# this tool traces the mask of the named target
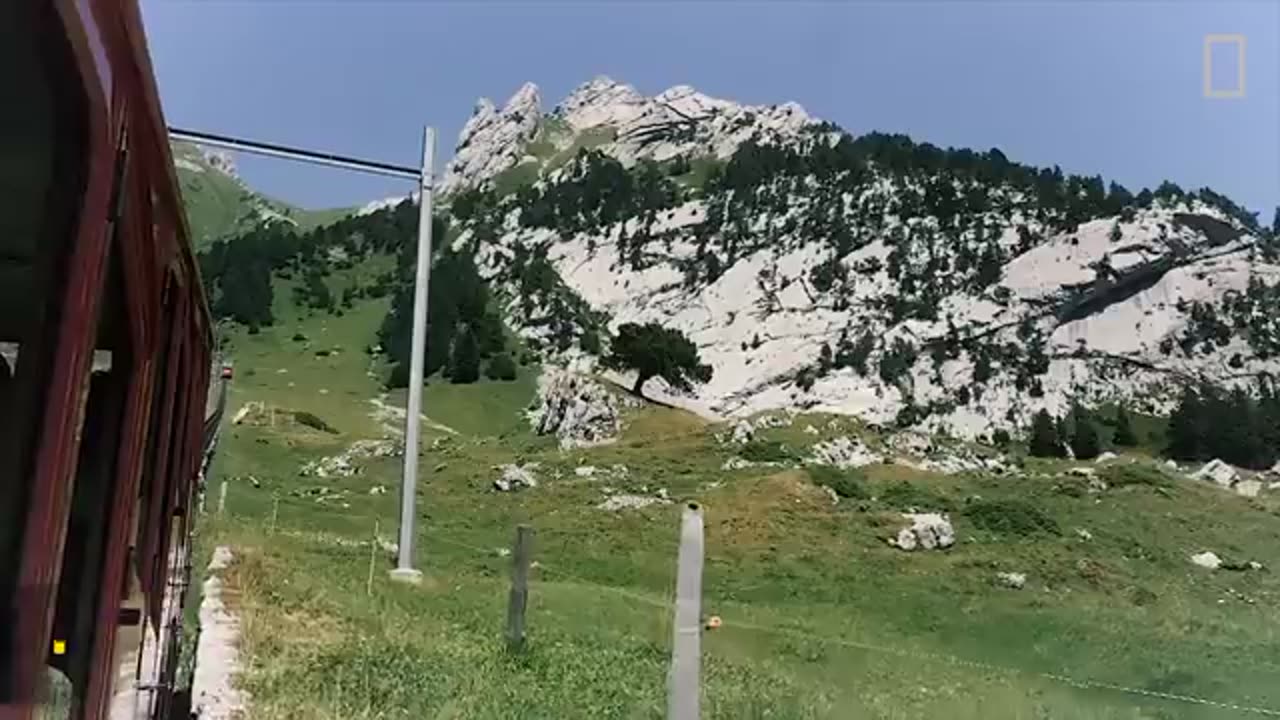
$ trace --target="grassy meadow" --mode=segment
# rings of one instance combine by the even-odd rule
[[[356,440],[383,438],[403,421],[392,412],[403,392],[383,395],[384,369],[364,351],[386,309],[385,301],[360,301],[340,317],[296,310],[278,287],[277,324],[254,335],[232,329],[228,342],[236,370],[228,416],[252,402],[263,408],[224,428],[198,544],[204,553],[228,543],[238,556],[228,574],[242,619],[250,718],[664,718],[679,517],[685,501],[701,503],[707,525],[703,610],[724,624],[703,634],[704,718],[1215,719],[1254,715],[1202,700],[1280,711],[1280,583],[1271,569],[1280,547],[1280,504],[1274,495],[1248,500],[1166,472],[1141,455],[1096,468],[1113,486],[1098,495],[1064,472],[1071,463],[1029,460],[1013,475],[937,475],[890,463],[850,475],[851,495],[836,505],[818,484],[832,475],[794,463],[723,470],[735,450],[714,437],[725,429],[669,407],[628,409],[626,429],[616,444],[561,451],[552,439],[534,437],[520,416],[534,396],[536,369],[522,366],[519,380],[459,386],[432,379],[427,387],[417,511],[417,561],[426,578],[416,588],[388,580],[393,555],[369,540],[394,541],[400,457],[358,459],[359,475],[335,478],[302,477],[303,463],[344,452]],[[502,637],[511,561],[505,555],[521,522],[536,529],[526,648],[507,651]],[[958,541],[949,551],[902,552],[885,543],[903,524],[899,512],[911,506],[949,511]],[[880,439],[853,419],[800,415],[788,426],[761,431],[764,444],[801,456],[814,441],[841,435]],[[537,462],[538,488],[494,493],[495,465]],[[613,513],[595,507],[611,492],[650,496],[664,488],[673,502]],[[1206,571],[1187,558],[1203,550],[1268,566],[1263,571]],[[1026,573],[1026,587],[1014,591],[993,581],[998,571]],[[228,482],[227,511],[215,514],[218,483]],[[326,431],[295,421],[298,411],[323,419]],[[598,468],[591,478],[574,473],[581,465]]]

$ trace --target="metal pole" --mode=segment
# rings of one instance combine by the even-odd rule
[[[420,187],[419,235],[415,287],[411,358],[405,428],[404,462],[401,489],[400,526],[397,568],[390,573],[394,579],[416,582],[421,580],[421,572],[414,568],[413,542],[414,538],[415,498],[418,462],[419,425],[424,375],[428,288],[432,254],[431,249],[433,171],[435,136],[434,129],[427,126],[424,130],[423,157]]]
[[[681,537],[678,556],[677,593],[672,658],[669,682],[668,720],[697,720],[699,716],[700,635],[701,631],[700,606],[704,548],[703,518],[697,505],[692,503],[683,511]]]

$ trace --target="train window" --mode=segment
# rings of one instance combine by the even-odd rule
[[[8,687],[13,631],[19,624],[17,613],[26,595],[19,584],[28,506],[35,477],[34,450],[46,411],[45,397],[57,351],[56,337],[65,285],[65,268],[73,243],[87,176],[84,98],[75,59],[56,11],[52,4],[0,2],[0,108],[0,209],[0,499],[0,702],[15,692],[30,692],[30,688]]]
[[[132,367],[128,342],[122,269],[123,265],[117,236],[109,265],[100,314],[98,346],[93,355],[71,506],[67,524],[52,636],[65,643],[62,653],[51,654],[47,661],[70,680],[76,699],[85,692],[90,672],[98,603],[103,592],[117,592],[116,587],[102,588],[115,488],[118,480],[118,453],[125,444],[124,412]]]

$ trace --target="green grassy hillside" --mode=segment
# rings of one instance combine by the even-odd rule
[[[199,249],[206,247],[216,240],[231,237],[250,230],[262,223],[265,218],[279,216],[293,221],[303,231],[335,221],[352,213],[352,208],[309,210],[267,197],[251,190],[238,179],[211,165],[196,147],[187,143],[173,143],[173,151],[181,189],[195,246]]]
[[[1279,581],[1271,570],[1211,572],[1190,564],[1188,555],[1210,549],[1229,560],[1273,562],[1280,543],[1280,505],[1274,496],[1249,500],[1165,472],[1140,455],[1101,472],[1112,487],[1093,495],[1065,461],[1029,461],[1013,475],[937,475],[894,464],[872,466],[848,480],[852,497],[834,505],[815,481],[834,482],[830,472],[785,466],[723,470],[735,450],[714,438],[723,429],[674,409],[651,406],[628,410],[626,432],[616,444],[567,452],[530,433],[520,414],[534,396],[534,369],[524,366],[517,381],[451,385],[434,378],[425,392],[425,425],[418,500],[418,563],[426,578],[419,588],[394,584],[386,577],[393,557],[368,539],[394,540],[400,457],[354,458],[359,473],[349,477],[303,476],[303,464],[346,453],[356,441],[383,439],[403,422],[380,384],[386,369],[364,352],[386,310],[388,299],[360,299],[341,316],[302,310],[290,303],[289,281],[276,280],[275,325],[253,335],[233,328],[227,347],[237,367],[229,416],[258,403],[226,430],[210,483],[229,482],[227,514],[205,516],[200,545],[231,544],[240,556],[229,575],[243,622],[252,718],[664,718],[679,513],[686,500],[702,504],[708,525],[703,611],[725,621],[703,637],[704,718],[1231,718],[1245,715],[1218,702],[1280,710]],[[521,522],[537,531],[526,650],[509,653],[501,642],[510,560],[503,555]],[[958,541],[949,551],[905,553],[884,542],[903,524],[897,513],[910,505],[948,510]],[[839,434],[881,439],[850,419],[801,415],[790,426],[765,430],[756,452],[779,453]],[[495,465],[536,462],[540,486],[514,493],[494,493]],[[607,489],[648,497],[664,488],[674,502],[615,512],[597,509]],[[1014,591],[993,582],[997,571],[1026,572],[1027,587]],[[370,267],[338,271],[337,287]],[[591,478],[574,472],[583,465],[598,468]]]

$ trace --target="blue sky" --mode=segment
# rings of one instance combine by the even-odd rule
[[[458,133],[480,95],[501,103],[525,81],[538,83],[547,110],[577,85],[601,73],[653,94],[675,84],[690,84],[709,94],[758,105],[795,100],[813,114],[857,133],[872,130],[903,132],[935,144],[1002,149],[1011,159],[1114,179],[1133,189],[1169,178],[1188,188],[1207,185],[1260,212],[1265,223],[1280,200],[1280,2],[1086,0],[828,2],[589,2],[473,2],[328,0],[142,0],[144,18],[167,119],[173,125],[415,165],[424,123],[439,128],[441,161],[449,156]],[[403,182],[241,156],[241,174],[260,191],[308,207],[352,205],[406,191]],[[1241,33],[1247,37],[1245,99],[1204,98],[1204,37],[1211,33]],[[1214,83],[1234,81],[1234,49],[1214,49]]]

